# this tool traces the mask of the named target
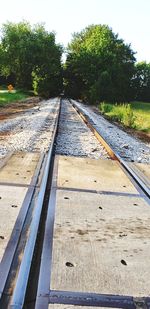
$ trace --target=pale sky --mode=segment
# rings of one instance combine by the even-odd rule
[[[112,28],[115,33],[118,33],[120,38],[124,39],[125,43],[130,43],[133,50],[137,52],[136,57],[138,61],[145,61],[150,62],[150,0],[53,0],[3,0],[0,5],[0,26],[7,21],[18,22],[24,19],[33,24],[42,22],[45,23],[45,28],[49,31],[55,30],[56,34],[56,41],[66,46],[71,39],[71,34],[80,31],[87,26],[91,24],[107,24]]]

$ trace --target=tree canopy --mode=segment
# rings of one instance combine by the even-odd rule
[[[0,49],[0,53],[1,75],[7,76],[11,74],[15,75],[15,81],[17,86],[28,89],[32,89],[32,82],[36,92],[37,91],[41,94],[54,95],[60,92],[62,88],[61,58],[62,54],[62,46],[55,44],[55,34],[52,32],[49,33],[45,30],[43,25],[36,24],[32,29],[30,24],[26,22],[21,22],[17,24],[13,23],[8,23],[3,25],[1,42]]]
[[[123,101],[128,100],[131,90],[130,84],[134,71],[134,66],[135,60],[134,53],[129,45],[126,45],[122,39],[119,39],[117,34],[114,34],[112,30],[106,25],[91,25],[79,33],[75,33],[71,42],[68,47],[68,53],[65,70],[65,75],[66,93],[71,96],[79,97],[83,99],[87,99],[92,102],[107,100],[105,101]]]
[[[140,63],[136,63],[135,54],[130,45],[126,44],[107,25],[92,25],[87,27],[79,33],[75,33],[67,49],[67,58],[65,63],[62,67],[61,59],[63,51],[63,47],[55,42],[55,33],[46,31],[43,24],[38,24],[32,27],[28,22],[24,21],[19,23],[13,23],[9,22],[3,25],[1,30],[0,53],[0,83],[11,83],[19,88],[30,90],[34,89],[35,94],[37,94],[48,97],[58,95],[62,92],[63,88],[66,96],[77,98],[93,103],[99,103],[100,101],[123,102],[135,99],[137,100],[150,101],[150,64],[144,62]]]
[[[150,100],[150,63],[142,62],[135,64],[135,72],[132,79],[132,87],[134,98],[134,99],[142,101],[146,101],[149,102]]]

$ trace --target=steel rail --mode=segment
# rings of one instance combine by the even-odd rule
[[[58,112],[57,116],[55,120],[53,135],[50,147],[47,155],[47,159],[41,184],[40,189],[37,200],[35,204],[35,205],[32,222],[31,221],[30,231],[27,242],[25,248],[21,264],[19,271],[17,280],[13,294],[12,300],[10,306],[10,308],[20,309],[23,308],[28,281],[34,250],[36,241],[38,230],[43,204],[45,193],[48,178],[50,166],[51,164],[54,145],[57,131],[60,109],[61,101],[60,99],[59,105]]]
[[[37,295],[36,300],[35,308],[38,309],[44,309],[48,308],[49,300],[49,292],[50,286],[51,272],[52,258],[53,236],[54,227],[55,213],[56,198],[57,186],[58,164],[58,158],[56,155],[54,162],[54,167],[53,171],[52,180],[51,191],[48,206],[48,210],[46,222],[44,238],[42,254],[41,261],[39,278]],[[46,265],[48,265],[48,270],[46,266]]]
[[[135,170],[128,165],[128,163],[123,160],[117,152],[113,150],[102,135],[98,128],[94,125],[93,125],[92,121],[88,115],[86,115],[84,111],[73,102],[71,101],[73,100],[68,100],[79,114],[84,121],[91,130],[95,136],[102,144],[105,148],[108,153],[113,160],[117,160],[131,176],[142,190],[146,196],[150,199],[150,189],[137,174]]]
[[[51,281],[52,263],[53,232],[54,232],[55,209],[57,189],[61,188],[57,186],[58,160],[57,155],[54,164],[53,177],[47,215],[45,229],[43,246],[42,253],[40,269],[38,285],[35,308],[38,309],[47,309],[50,304],[63,304],[76,306],[105,307],[109,308],[140,309],[149,309],[149,298],[143,297],[135,298],[137,297],[129,296],[117,295],[90,293],[74,292],[68,291],[52,290],[50,282]],[[104,145],[105,143],[105,149],[107,146],[107,151],[112,159],[116,160],[125,173],[125,170],[121,164],[122,159],[114,152],[104,139],[100,135],[85,116],[81,112],[80,115],[96,136],[99,141]],[[104,192],[98,191],[94,192],[100,194]],[[77,191],[81,192],[83,190],[76,188]],[[133,196],[139,196],[138,192],[137,194],[133,194]],[[70,190],[74,190],[74,188],[69,188]],[[132,177],[127,174],[130,179]],[[106,194],[111,192],[105,192],[104,194]]]
[[[14,256],[16,251],[23,228],[24,223],[29,209],[38,179],[39,175],[44,156],[42,155],[40,158],[38,163],[34,174],[31,181],[30,185],[28,185],[28,190],[26,194],[16,221],[6,248],[0,264],[0,279],[1,277],[0,284],[0,301],[1,299],[3,294],[7,279],[9,275]],[[23,187],[25,187],[24,184]]]
[[[53,178],[50,197],[49,201],[47,217],[46,221],[44,239],[42,254],[38,286],[35,308],[38,309],[47,309],[49,304],[64,304],[76,306],[85,306],[114,308],[135,309],[148,309],[147,304],[147,297],[136,298],[132,296],[112,295],[106,295],[94,293],[89,293],[75,292],[55,290],[51,290],[50,280],[51,282],[52,260],[53,232],[54,228],[55,213],[56,194],[58,187],[57,185],[58,159],[56,155],[54,166]],[[94,127],[94,131],[96,132],[98,140],[103,144],[107,145],[107,151],[109,151],[110,156],[120,164],[121,158],[114,153],[110,147],[97,132]],[[89,125],[87,120],[84,116],[84,121]],[[100,191],[94,193],[102,193]],[[139,196],[139,194],[135,194],[135,196]],[[69,189],[72,190],[72,188]]]

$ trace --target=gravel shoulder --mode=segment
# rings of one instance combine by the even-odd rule
[[[74,100],[71,100],[84,111],[85,115],[86,114],[90,117],[93,122],[98,128],[102,135],[110,145],[116,153],[117,152],[124,160],[137,162],[150,164],[150,142],[148,143],[141,142],[138,138],[131,136],[129,133],[125,132],[117,126],[113,124],[100,115],[99,115],[92,110],[92,108],[85,105]]]
[[[30,152],[34,151],[41,152],[46,152],[48,149],[54,124],[54,119],[56,115],[60,100],[58,98],[54,98],[46,101],[41,101],[40,104],[36,104],[28,109],[17,111],[13,111],[14,106],[11,113],[9,109],[9,114],[7,113],[6,117],[3,117],[3,120],[0,121],[0,158],[5,157],[9,152],[18,151],[26,151]]]

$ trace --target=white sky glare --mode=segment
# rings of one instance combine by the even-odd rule
[[[1,2],[0,9],[0,26],[8,21],[17,22],[24,20],[28,21],[32,24],[44,22],[47,30],[56,32],[56,41],[66,46],[71,39],[72,33],[80,31],[87,26],[91,24],[107,24],[116,33],[118,33],[120,38],[124,39],[125,43],[130,43],[133,50],[138,53],[136,55],[137,61],[145,61],[150,62],[150,37],[149,39],[150,31],[150,0],[53,0],[12,0],[6,0]]]

